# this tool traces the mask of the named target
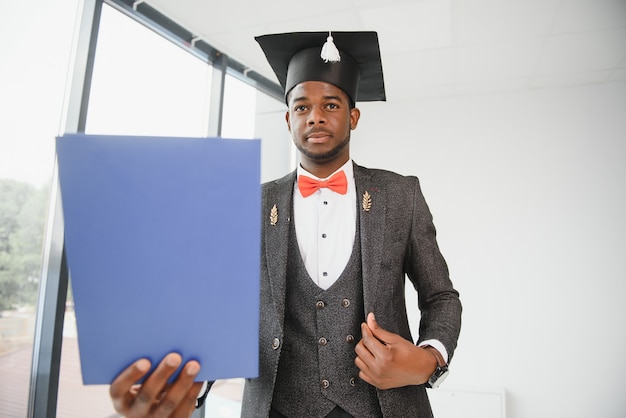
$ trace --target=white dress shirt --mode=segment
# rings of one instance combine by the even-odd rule
[[[356,194],[352,161],[350,160],[332,174],[344,170],[348,185],[346,194],[342,195],[327,188],[321,188],[306,198],[302,196],[296,183],[294,194],[294,209],[295,227],[298,245],[303,261],[311,279],[322,289],[328,289],[339,277],[345,268],[351,255],[354,243],[356,230]],[[297,171],[298,177],[302,174],[318,180],[328,180],[314,176],[299,165]]]

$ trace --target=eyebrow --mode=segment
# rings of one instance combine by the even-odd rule
[[[345,99],[342,99],[342,97],[338,95],[327,95],[329,96],[324,96],[324,100],[330,100],[345,101]],[[309,99],[305,96],[300,96],[302,97],[297,97],[293,99],[294,102],[305,101],[306,101]]]

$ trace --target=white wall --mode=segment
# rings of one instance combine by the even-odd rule
[[[576,417],[626,417],[626,208],[626,82],[483,96],[472,96],[398,102],[361,104],[362,119],[352,141],[352,157],[360,164],[419,176],[438,229],[439,241],[464,304],[463,329],[446,388],[505,389],[508,418]]]

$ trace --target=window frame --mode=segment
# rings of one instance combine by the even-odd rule
[[[99,27],[103,4],[107,4],[174,43],[213,67],[213,83],[210,95],[211,104],[208,130],[209,136],[220,136],[223,110],[225,75],[228,74],[254,87],[261,92],[282,102],[283,98],[282,88],[278,84],[251,70],[241,63],[229,57],[186,29],[177,24],[141,0],[84,0],[81,5],[77,26],[77,35],[74,40],[73,67],[69,74],[61,133],[85,133],[91,82],[93,72]],[[44,245],[43,261],[36,318],[29,396],[28,417],[56,417],[63,326],[69,277],[63,242],[64,225],[58,183],[58,175],[55,167],[52,182],[52,187]],[[204,411],[200,411],[199,416],[204,416]]]

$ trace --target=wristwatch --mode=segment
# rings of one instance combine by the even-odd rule
[[[431,388],[438,388],[448,375],[449,371],[448,366],[440,352],[435,348],[429,345],[426,345],[421,347],[431,353],[436,358],[437,364],[436,370],[434,372],[430,377],[426,383],[426,387]]]

